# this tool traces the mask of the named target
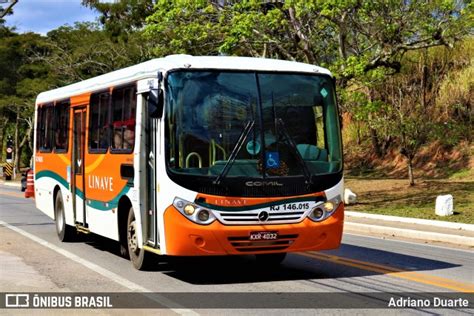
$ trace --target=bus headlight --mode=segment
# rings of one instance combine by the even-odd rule
[[[194,205],[190,204],[186,204],[186,205],[183,209],[185,214],[190,216],[194,214],[195,210],[195,209]]]
[[[330,212],[332,212],[334,210],[334,206],[335,206],[333,202],[329,201],[328,201],[324,203],[323,206],[325,210],[325,211]]]
[[[312,220],[318,222],[322,221],[331,216],[334,212],[339,206],[341,202],[341,198],[339,195],[329,200],[328,200],[322,204],[315,206],[309,214],[308,217]]]
[[[178,200],[176,203],[176,207],[183,208],[185,204],[182,200]]]
[[[205,209],[200,206],[193,203],[180,198],[176,197],[173,202],[173,206],[188,219],[198,224],[207,225],[213,222],[216,218],[212,212],[212,211]]]
[[[311,218],[316,221],[319,221],[323,219],[325,214],[324,210],[319,207],[314,207],[310,215],[310,219]]]
[[[205,210],[200,210],[197,216],[200,221],[205,222],[209,220],[210,215],[209,211]]]

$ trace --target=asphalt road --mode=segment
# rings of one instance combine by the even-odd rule
[[[116,243],[90,234],[80,241],[72,243],[60,243],[57,237],[53,221],[36,209],[32,199],[25,199],[19,189],[0,185],[0,292],[131,292],[135,293],[152,292],[165,293],[151,298],[162,306],[174,307],[174,310],[160,310],[169,313],[212,313],[212,310],[195,308],[198,304],[195,300],[210,301],[209,296],[222,303],[207,308],[234,308],[257,307],[259,303],[273,309],[272,314],[287,314],[288,310],[283,308],[293,306],[291,300],[302,300],[304,306],[309,292],[317,300],[327,300],[330,296],[344,307],[350,307],[351,299],[359,307],[363,301],[370,307],[373,302],[381,303],[376,293],[395,292],[404,297],[409,295],[431,300],[438,294],[456,298],[457,293],[474,292],[474,254],[468,251],[400,241],[345,234],[341,248],[334,251],[289,254],[279,269],[258,266],[252,256],[197,258],[177,258],[163,257],[155,270],[146,272],[134,270],[130,262],[119,256]],[[470,309],[451,308],[434,312],[464,315],[473,311],[474,301],[470,299]],[[169,292],[196,294],[192,305],[177,294],[177,301]],[[410,313],[431,314],[434,310],[424,307],[402,310]],[[329,313],[352,313],[347,310],[328,309]],[[239,310],[238,314],[253,314],[254,309]],[[387,310],[388,314],[399,314],[401,310]],[[131,307],[138,299],[131,294]],[[298,311],[312,313],[307,308]],[[264,294],[280,293],[268,297]],[[238,310],[226,310],[231,313]]]

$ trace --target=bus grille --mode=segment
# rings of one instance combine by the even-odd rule
[[[250,241],[249,236],[240,236],[228,237],[228,240],[235,249],[240,252],[247,252],[270,251],[279,251],[287,249],[297,238],[298,236],[296,233],[291,235],[281,235],[275,240],[256,240]]]
[[[293,223],[300,222],[304,217],[305,213],[304,211],[294,212],[268,212],[269,215],[265,222],[261,222],[258,218],[260,211],[244,211],[240,212],[214,212],[218,218],[223,224],[232,225],[237,225],[260,224],[264,223],[267,224],[272,224]]]

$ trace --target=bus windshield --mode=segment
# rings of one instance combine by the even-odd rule
[[[215,183],[241,177],[256,179],[280,179],[297,175],[309,181],[315,176],[340,172],[342,165],[342,155],[339,124],[333,81],[328,75],[296,73],[262,72],[213,71],[178,70],[170,73],[167,78],[166,87],[166,125],[167,165],[169,173],[207,177]]]

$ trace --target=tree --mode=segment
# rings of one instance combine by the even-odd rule
[[[3,29],[2,33],[2,40],[0,43],[0,66],[3,71],[0,80],[0,118],[3,122],[0,133],[0,141],[3,150],[4,137],[7,132],[14,137],[14,168],[18,171],[20,164],[21,153],[26,144],[32,150],[31,135],[33,117],[34,101],[37,94],[46,87],[44,77],[47,72],[43,65],[29,63],[28,59],[31,52],[37,49],[41,46],[42,39],[40,35],[31,33],[22,34],[20,35],[8,30]]]
[[[414,160],[421,146],[431,141],[438,140],[445,144],[449,143],[453,132],[453,125],[448,125],[449,121],[443,113],[444,107],[440,107],[438,101],[440,88],[452,67],[449,56],[451,52],[445,48],[431,48],[409,54],[403,60],[401,72],[391,78],[382,85],[374,86],[377,101],[390,106],[381,107],[379,117],[385,117],[384,121],[379,119],[377,129],[384,135],[388,135],[394,138],[400,149],[400,153],[407,159],[408,175],[410,185],[414,185]],[[462,129],[468,127],[468,120],[464,121],[459,120],[455,123]]]
[[[22,150],[26,144],[31,151],[33,146],[31,138],[31,132],[33,128],[33,113],[35,100],[38,93],[48,88],[48,69],[44,64],[32,63],[28,60],[34,52],[40,50],[44,39],[38,34],[31,33],[19,34],[9,31],[4,31],[2,40],[0,43],[0,67],[4,70],[0,78],[0,118],[4,124],[0,130],[0,142],[3,146],[5,132],[14,137],[14,166],[18,172],[20,166]]]
[[[19,1],[17,0],[12,0],[11,2],[7,3],[7,6],[5,7],[0,7],[0,19],[1,19],[6,16],[6,15],[11,14],[13,6]]]
[[[145,39],[155,44],[151,51],[154,56],[163,56],[173,54],[181,53],[197,55],[215,55],[219,53],[219,47],[223,44],[226,26],[225,11],[221,11],[217,6],[207,1],[189,1],[189,0],[173,2],[159,0],[152,15],[147,18],[144,33]]]
[[[455,0],[415,1],[367,1],[355,0],[345,1],[299,0],[271,2],[264,2],[255,0],[239,1],[178,1],[174,3],[162,0],[156,4],[153,14],[148,17],[145,32],[148,39],[158,39],[161,47],[156,50],[157,55],[173,51],[183,53],[232,54],[275,57],[321,64],[330,66],[340,79],[340,83],[344,88],[351,79],[356,79],[380,68],[388,69],[392,72],[398,72],[401,66],[400,61],[406,52],[441,45],[450,46],[472,31],[473,4]]]
[[[63,26],[48,33],[44,43],[43,49],[34,51],[34,55],[30,57],[30,62],[45,64],[49,69],[49,75],[52,83],[56,86],[61,86],[96,76],[135,64],[149,58],[147,52],[146,46],[142,45],[138,38],[131,37],[127,43],[122,42],[118,43],[113,42],[107,34],[99,28],[98,24],[90,23],[76,23],[74,27],[68,26]]]
[[[15,168],[18,170],[22,153],[32,150],[31,132],[33,127],[33,116],[35,100],[40,92],[82,80],[134,64],[149,58],[147,54],[148,50],[147,46],[142,44],[138,37],[132,34],[127,43],[122,42],[116,43],[112,41],[107,33],[100,29],[97,25],[89,23],[78,23],[74,27],[64,26],[50,32],[46,37],[33,33],[18,34],[0,24],[0,66],[1,71],[0,78],[0,151],[3,153],[3,145],[6,134],[14,136],[15,148]]]
[[[106,31],[114,42],[123,41],[127,42],[130,34],[142,28],[145,22],[145,18],[152,13],[155,1],[153,0],[125,0],[113,2],[103,2],[99,0],[83,0],[82,4],[87,7],[94,9],[100,13],[100,22],[104,27]]]

